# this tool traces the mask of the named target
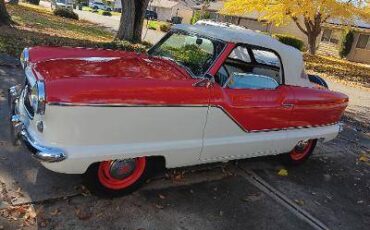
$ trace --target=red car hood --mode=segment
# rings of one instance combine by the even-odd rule
[[[42,60],[33,64],[33,70],[37,78],[45,81],[47,101],[52,102],[91,103],[120,103],[125,95],[119,92],[136,89],[138,92],[140,88],[145,86],[147,88],[160,86],[165,87],[176,82],[183,82],[187,79],[191,79],[190,75],[184,70],[173,62],[164,59],[126,51],[126,55],[117,56],[87,57],[62,57],[54,59]]]
[[[53,59],[39,62],[35,64],[34,69],[38,79],[44,79],[46,83],[56,80],[61,80],[71,78],[86,78],[86,80],[94,80],[97,78],[128,78],[174,80],[186,79],[191,77],[183,69],[170,61],[155,57],[149,57],[145,55],[141,55],[134,53],[127,52],[127,57],[94,57],[72,58],[65,58]]]

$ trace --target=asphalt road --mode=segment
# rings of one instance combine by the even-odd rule
[[[158,175],[149,183],[137,192],[125,197],[113,199],[102,199],[89,195],[81,185],[80,176],[54,173],[45,169],[21,147],[14,147],[9,143],[7,116],[8,112],[5,93],[8,87],[22,81],[23,73],[21,69],[16,67],[0,66],[0,229],[17,229],[21,226],[25,229],[200,229],[326,229],[363,229],[370,224],[370,164],[358,160],[361,152],[369,152],[370,142],[369,115],[369,92],[341,85],[334,82],[329,82],[331,88],[345,91],[352,99],[345,121],[345,131],[334,141],[324,144],[319,144],[312,158],[305,164],[299,167],[286,168],[289,176],[277,176],[278,170],[284,167],[277,157],[259,158],[232,162],[225,164],[208,165],[167,171]],[[33,225],[8,210],[15,210],[25,207],[35,210],[37,223]]]

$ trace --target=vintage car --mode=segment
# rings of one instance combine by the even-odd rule
[[[85,182],[92,191],[101,195],[116,195],[125,194],[138,188],[151,174],[152,168],[159,162],[164,162],[166,169],[215,162],[222,162],[237,159],[280,154],[290,163],[299,164],[306,160],[314,150],[317,141],[329,141],[336,137],[341,128],[339,121],[348,103],[348,97],[311,82],[305,72],[302,54],[295,48],[285,45],[269,36],[246,29],[220,24],[215,25],[200,24],[196,25],[177,25],[145,54],[132,52],[95,49],[56,47],[38,47],[26,48],[20,58],[25,72],[24,84],[9,88],[9,101],[11,116],[11,131],[14,143],[22,141],[45,167],[56,172],[72,174],[84,174]]]

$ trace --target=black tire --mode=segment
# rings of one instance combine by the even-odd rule
[[[150,158],[146,157],[145,159],[146,161],[145,168],[143,172],[139,178],[132,184],[122,189],[112,189],[105,186],[100,180],[98,175],[100,170],[100,165],[105,162],[100,162],[92,164],[87,170],[83,176],[83,182],[92,194],[102,197],[117,197],[127,195],[135,191],[143,185],[147,179],[151,176],[152,170],[152,162]]]
[[[310,141],[310,145],[308,146],[306,150],[304,150],[304,154],[300,157],[294,157],[298,144],[290,152],[282,154],[281,157],[282,160],[284,164],[292,166],[297,166],[303,164],[312,154],[315,148],[317,143],[317,139],[312,139],[308,141]]]
[[[106,12],[107,11],[109,12],[112,11],[111,8],[107,8]]]
[[[308,75],[310,82],[320,85],[326,88],[329,88],[328,85],[324,79],[317,75],[313,75],[309,74]]]

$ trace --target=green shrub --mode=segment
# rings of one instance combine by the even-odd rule
[[[157,30],[158,24],[158,22],[154,21],[149,21],[148,24],[148,29],[155,30]]]
[[[78,15],[71,10],[62,8],[58,8],[53,11],[54,15],[62,17],[67,18],[78,20],[79,19]]]
[[[209,12],[204,12],[203,16],[201,11],[195,11],[192,17],[190,22],[191,24],[195,24],[198,21],[202,19],[210,19],[211,16]]]
[[[168,32],[170,29],[171,28],[169,24],[161,24],[160,27],[160,31],[164,32]]]
[[[108,11],[103,11],[102,14],[104,16],[112,16],[112,13]]]
[[[272,36],[281,42],[287,45],[297,48],[298,50],[303,51],[304,47],[304,42],[301,40],[295,37],[290,35],[280,34],[275,34]]]
[[[341,44],[339,51],[339,54],[341,58],[343,58],[347,56],[350,53],[352,46],[354,38],[354,34],[352,30],[348,30],[350,31],[345,31],[345,33],[342,37]]]
[[[133,44],[127,41],[123,40],[115,40],[111,42],[99,43],[96,44],[95,47],[107,49],[119,50],[132,51],[143,53],[145,53],[147,48],[145,45],[141,44]]]

